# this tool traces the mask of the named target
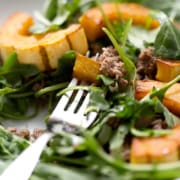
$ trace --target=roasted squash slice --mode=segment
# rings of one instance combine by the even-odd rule
[[[143,164],[144,163],[158,163],[171,162],[179,160],[180,146],[180,138],[179,140],[180,134],[180,124],[178,124],[171,130],[173,131],[169,134],[161,137],[153,138],[134,138],[131,145],[130,159],[131,163]]]
[[[175,141],[178,145],[179,147],[179,153],[180,151],[180,137],[179,139],[180,135],[180,124],[177,124],[173,129],[171,134],[170,134],[166,136],[167,138],[167,139]]]
[[[173,60],[167,60],[157,59],[156,62],[157,66],[157,70],[156,79],[163,82],[167,82],[172,80],[173,79],[178,75],[180,74],[180,61],[176,60],[177,61]]]
[[[85,32],[81,25],[79,24],[74,24],[72,25],[71,25],[65,30],[66,36],[68,40],[70,47],[70,48],[83,55],[84,54],[86,54],[88,50],[88,44]]]
[[[172,112],[179,116],[180,116],[180,84],[178,83],[177,83],[173,85],[173,86],[169,88],[165,94],[163,101],[163,104]],[[136,86],[136,90],[135,95],[136,99],[140,99],[142,98],[153,89],[153,87],[159,88],[165,84],[162,82],[157,81],[153,80],[144,80],[142,81],[137,81]]]
[[[85,33],[83,29],[80,24],[75,24],[63,30],[53,31],[40,36],[34,35],[29,33],[28,29],[33,23],[33,17],[25,13],[19,12],[21,13],[16,13],[8,18],[0,28],[0,54],[3,60],[13,51],[17,52],[18,58],[18,62],[28,64],[33,64],[38,67],[42,71],[56,68],[58,59],[66,52],[71,49],[72,49],[80,53],[85,54],[88,50],[88,45]]]
[[[40,70],[45,70],[45,67],[43,63],[43,58],[40,54],[40,49],[38,45],[38,43],[35,37],[34,36],[30,36],[27,32],[27,27],[31,26],[33,23],[32,17],[25,13],[16,13],[8,18],[1,27],[0,32],[0,51],[2,58],[3,59],[7,59],[6,58],[12,51],[16,51],[18,55],[19,62],[22,63],[29,64],[33,64],[37,66]]]
[[[159,137],[157,138],[134,138],[132,142],[130,157],[130,162],[136,164],[159,163],[172,162],[179,160],[179,152],[178,145],[175,141],[168,139],[165,137]]]
[[[145,27],[146,27],[148,21],[149,23],[149,28],[157,28],[159,25],[158,21],[157,21],[153,19],[149,16],[150,10],[142,6],[135,3],[104,3],[103,5],[102,3],[102,8],[105,14],[110,21],[118,20],[122,19],[123,20],[133,19],[133,24],[137,25],[141,25]],[[103,36],[102,27],[105,26],[105,22],[101,12],[98,7],[95,7],[85,12],[80,18],[80,22],[82,26],[85,30],[88,40],[93,41]]]
[[[67,39],[66,36],[65,31],[61,30],[58,31],[48,33],[43,36],[44,37],[39,40],[39,45],[41,48],[41,52],[42,54],[44,50],[44,55],[47,57],[46,60],[44,58],[44,63],[52,69],[55,69],[57,66],[58,59],[64,55],[67,51],[71,49]]]

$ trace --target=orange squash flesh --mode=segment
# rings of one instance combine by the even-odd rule
[[[88,51],[88,44],[85,33],[83,29],[80,24],[74,24],[62,30],[61,29],[56,31],[48,32],[44,34],[40,35],[35,35],[30,33],[29,30],[30,26],[34,23],[32,16],[26,13],[22,12],[18,12],[13,14],[4,22],[0,28],[0,58],[4,61],[8,55],[14,51],[17,53],[19,63],[26,64],[32,64],[36,66],[39,70],[44,71],[56,69],[58,62],[59,58],[63,56],[67,51],[72,49],[79,53],[84,54]]]
[[[150,17],[150,11],[149,9],[135,3],[105,3],[101,5],[104,12],[107,17],[111,22],[115,20],[126,20],[131,19],[133,20],[133,24],[138,25],[142,25],[140,26],[146,27],[148,21],[150,23],[148,24],[150,29],[157,28],[159,25],[158,21],[155,20]],[[83,28],[85,29],[86,35],[89,41],[93,41],[103,36],[104,32],[103,34],[102,27],[106,25],[105,24],[102,14],[98,7],[97,7],[90,9],[83,14],[80,18],[80,22]]]
[[[157,163],[174,162],[178,160],[179,158],[179,154],[178,144],[173,140],[168,139],[165,137],[159,137],[155,138],[134,138],[132,142],[130,157],[130,159],[131,163],[138,164]]]
[[[92,59],[82,55],[78,53],[77,52],[75,64],[73,70],[73,76],[79,79],[79,80],[83,80],[91,83],[97,83],[97,79],[96,79],[98,74],[100,73],[100,64],[96,61]]]
[[[180,124],[177,124],[172,130],[170,134],[163,136],[159,137],[139,138],[137,137],[133,138],[131,146],[130,155],[130,159],[131,163],[139,164],[156,163],[160,163],[171,162],[179,160],[180,144],[180,138],[179,140],[180,134]]]
[[[163,103],[170,111],[179,116],[180,116],[180,83],[177,83],[170,87],[165,94],[163,101]],[[159,88],[165,84],[162,82],[157,81],[153,80],[144,80],[142,81],[137,81],[136,84],[136,89],[135,96],[138,100],[142,98],[151,91],[153,87]]]
[[[157,66],[157,70],[156,79],[163,82],[167,82],[172,80],[173,79],[178,75],[180,74],[180,61],[176,60],[177,61],[173,60],[165,60],[157,59],[156,62]]]

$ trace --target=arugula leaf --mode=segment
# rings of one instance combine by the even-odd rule
[[[109,108],[110,106],[109,107],[109,103],[105,98],[105,93],[103,89],[96,87],[92,87],[94,86],[90,87],[90,98],[87,110],[86,110],[87,112],[91,110],[91,111],[93,110],[97,111],[101,110],[105,110]]]
[[[39,72],[39,71],[35,66],[31,65],[23,64],[19,64],[17,59],[17,55],[15,52],[11,54],[6,58],[2,67],[0,67],[0,76],[3,76],[6,81],[11,84],[14,85],[18,85],[22,82],[22,78],[29,78],[29,77],[37,75]]]
[[[38,23],[40,24],[35,24],[34,26],[30,27],[29,31],[34,34],[38,34],[47,33],[49,31],[54,31],[59,29],[59,26],[55,24],[50,25],[46,25],[42,24]]]
[[[165,59],[176,59],[174,60],[180,59],[180,30],[175,26],[173,22],[170,21],[166,15],[162,13],[155,14],[157,18],[163,20],[163,23],[156,37],[154,44],[155,50],[154,52],[157,57],[161,57]]]
[[[0,98],[1,111],[0,112],[0,119],[4,120],[6,119],[21,120],[25,120],[30,119],[36,116],[38,112],[37,102],[35,102],[35,100],[31,95],[28,99],[27,97],[23,98],[15,98],[17,99],[12,98],[12,99],[5,96],[4,98]],[[29,111],[29,108],[31,108],[31,111]]]
[[[32,97],[34,93],[33,91],[30,87],[30,82],[26,83],[25,84],[25,80],[31,78],[35,77],[39,75],[39,70],[35,67],[33,65],[19,64],[17,60],[17,55],[15,52],[11,54],[5,60],[3,65],[0,68],[0,118],[3,119],[18,119],[16,120],[27,119],[32,118],[37,112],[37,107],[33,106],[32,110],[32,114],[28,112],[29,108],[30,107],[35,104],[36,104]],[[28,98],[31,97],[30,99]]]
[[[158,137],[170,134],[171,133],[173,132],[170,130],[161,130],[147,129],[139,130],[133,127],[131,128],[131,132],[134,136],[139,137],[144,137],[142,138],[150,137]]]
[[[75,61],[75,55],[76,57],[75,51],[72,50],[67,52],[58,60],[58,66],[56,70],[51,74],[51,77],[58,78],[57,80],[59,83],[59,77],[61,77],[61,81],[65,81],[69,80],[72,76],[72,72]]]
[[[17,55],[15,52],[11,54],[8,57],[0,68],[0,119],[10,119],[23,120],[31,118],[35,116],[38,111],[39,101],[38,101],[41,96],[45,94],[47,95],[51,95],[49,103],[52,105],[51,101],[57,102],[55,100],[55,93],[60,89],[67,86],[67,82],[62,82],[71,78],[73,65],[75,60],[75,51],[70,51],[63,56],[59,61],[58,68],[54,71],[47,74],[43,73],[40,73],[38,69],[32,65],[19,64],[17,59]],[[40,87],[42,83],[42,86],[38,92],[37,92],[36,86]],[[31,112],[30,110],[31,107]]]
[[[48,93],[56,90],[63,89],[66,87],[68,87],[66,86],[70,83],[66,82],[62,82],[64,83],[61,83],[50,86],[44,88],[39,90],[39,91],[35,93],[35,96],[38,97]]]
[[[3,160],[11,160],[18,156],[25,148],[29,146],[30,142],[29,142],[23,138],[19,137],[15,135],[14,135],[6,130],[1,126],[0,127],[0,152],[1,154],[0,159]]]
[[[163,100],[164,95],[169,88],[174,84],[180,80],[180,75],[178,76],[171,81],[166,84],[159,89],[153,89],[153,91],[145,96],[140,102],[146,102],[150,101],[149,102],[153,100],[155,98],[159,98],[154,100],[156,100],[155,108],[159,110],[159,112],[163,113],[163,114],[165,118],[165,120],[169,127],[173,127],[177,124],[180,123],[180,118],[176,116],[172,113],[163,105],[161,101]]]
[[[117,158],[120,158],[121,153],[121,149],[124,142],[125,142],[125,138],[129,131],[128,127],[124,125],[120,125],[116,131],[114,133],[110,141],[110,149],[111,155],[112,155]]]
[[[166,124],[167,122],[168,127],[172,128],[176,126],[176,125],[180,123],[180,118],[169,111],[163,104],[159,102],[159,107],[161,107],[165,118]]]
[[[143,28],[139,26],[140,27],[136,26],[132,26],[128,34],[128,38],[130,42],[136,46],[136,47],[140,49],[144,49],[148,45],[153,45],[156,38],[158,31],[159,33],[159,28],[152,30]]]
[[[47,19],[51,21],[52,20],[54,19],[57,14],[58,8],[58,0],[46,0],[44,4],[43,13],[43,14]]]
[[[166,92],[169,88],[180,80],[180,75],[178,75],[178,76],[174,78],[174,79],[167,83],[159,89],[154,88],[152,92],[144,97],[142,100],[143,101],[145,100],[143,99],[148,99],[149,97],[152,98],[157,97],[162,101],[163,98]]]
[[[102,81],[105,86],[109,86],[113,84],[114,83],[114,79],[113,79],[108,76],[102,75],[103,74],[99,75],[98,75],[97,79]]]
[[[40,34],[59,29],[62,27],[66,26],[69,22],[77,22],[78,17],[80,14],[80,12],[83,12],[94,5],[95,5],[94,0],[50,0],[46,0],[43,7],[43,11],[42,13],[37,11],[34,13],[35,19],[36,17],[37,22],[34,26],[30,27],[29,31],[32,33],[36,34]]]
[[[10,94],[8,93],[13,93],[19,90],[13,88],[7,87],[4,88],[0,89],[0,96]]]
[[[68,180],[76,178],[76,179],[81,180],[87,180],[98,179],[93,173],[89,173],[85,171],[71,168],[72,169],[70,169],[63,167],[58,166],[53,164],[50,164],[40,163],[37,167],[33,175],[30,179],[31,180],[40,180],[47,179],[48,176],[48,179],[64,180]]]

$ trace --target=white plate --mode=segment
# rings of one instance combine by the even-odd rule
[[[41,10],[44,0],[0,0],[0,23],[2,24],[3,21],[10,15],[18,11],[28,12],[29,13],[34,14],[32,13],[36,10]],[[27,128],[31,130],[35,128],[45,128],[45,124],[44,124],[43,120],[46,115],[46,112],[44,111],[37,117],[33,119],[29,120],[22,121],[8,120],[3,121],[2,124],[7,127],[14,127],[23,128]]]
[[[41,9],[43,4],[44,0],[1,0],[0,3],[0,22],[3,23],[1,22],[11,14],[14,12],[21,11],[23,11],[31,13],[35,10],[37,10]]]

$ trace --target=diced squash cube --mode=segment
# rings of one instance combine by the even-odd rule
[[[174,141],[167,139],[164,137],[159,137],[157,138],[134,138],[132,142],[130,157],[130,159],[131,163],[140,164],[155,163],[159,163],[172,162],[177,161],[179,157],[178,152],[178,144]]]
[[[158,21],[157,21],[153,19],[149,16],[150,11],[149,9],[135,3],[104,3],[103,5],[102,3],[102,8],[106,17],[111,21],[124,19],[123,20],[133,19],[133,24],[137,25],[141,25],[145,27],[146,27],[148,21],[149,23],[149,28],[157,28],[159,25]],[[105,22],[102,16],[102,14],[98,6],[94,8],[90,9],[83,14],[80,18],[80,22],[82,26],[85,30],[88,40],[93,41],[103,36],[104,32],[103,34],[102,27],[106,26],[105,25]]]
[[[180,61],[170,60],[165,60],[157,59],[156,62],[157,66],[157,70],[156,79],[163,82],[167,82],[172,80],[173,79],[178,75],[180,74]]]
[[[179,116],[180,116],[180,83],[177,83],[175,84],[169,88],[165,94],[163,101],[163,104],[172,112]],[[136,99],[140,99],[142,98],[151,91],[152,91],[153,87],[159,88],[165,84],[162,82],[157,81],[153,80],[146,80],[140,81],[140,80],[136,82],[136,86],[135,97]]]
[[[81,80],[83,80],[88,82],[95,83],[97,82],[97,78],[96,80],[98,74],[100,73],[99,68],[100,68],[100,64],[96,61],[92,59],[77,53],[76,58],[75,64],[73,70],[73,75],[77,78]]]
[[[146,154],[147,149],[145,144],[140,140],[142,139],[134,138],[132,142],[130,154],[130,162],[133,163],[143,164],[148,163],[148,158]]]

